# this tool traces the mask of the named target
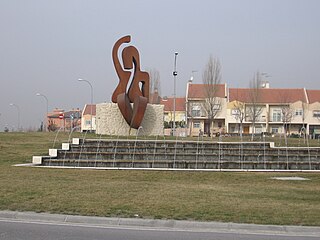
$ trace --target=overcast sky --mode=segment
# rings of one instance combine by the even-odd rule
[[[57,107],[67,110],[78,107],[82,109],[85,103],[90,103],[90,86],[84,82],[78,82],[77,78],[84,78],[91,82],[94,87],[94,103],[110,102],[112,92],[119,82],[112,63],[111,52],[113,45],[118,38],[130,34],[132,38],[132,43],[140,51],[141,69],[156,69],[160,72],[162,97],[173,95],[173,76],[174,52],[178,52],[177,96],[185,96],[186,84],[193,70],[198,70],[194,75],[194,82],[201,83],[202,72],[210,54],[220,59],[222,67],[222,81],[227,83],[229,87],[248,87],[255,71],[266,72],[271,75],[268,79],[272,87],[283,88],[299,88],[320,89],[320,1],[316,0],[233,0],[216,1],[212,0],[197,0],[193,1],[179,0],[124,0],[120,1],[96,0],[0,0],[0,82],[0,132],[7,123],[10,129],[17,126],[17,109],[8,104],[13,103],[20,107],[21,126],[25,128],[38,127],[46,112],[45,98],[35,96],[37,92],[47,95],[50,110]]]

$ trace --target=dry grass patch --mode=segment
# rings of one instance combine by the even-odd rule
[[[140,217],[147,218],[176,219],[191,219],[205,221],[239,222],[265,224],[314,225],[320,226],[320,174],[286,173],[259,173],[185,172],[135,171],[59,169],[12,167],[11,164],[30,162],[32,155],[46,154],[54,138],[53,134],[36,133],[28,134],[0,135],[0,147],[1,151],[0,162],[0,209],[4,210],[8,209],[13,210],[104,216],[134,217],[137,213]],[[311,181],[279,181],[271,178],[277,176],[294,176],[307,177]],[[69,138],[66,133],[65,139]]]

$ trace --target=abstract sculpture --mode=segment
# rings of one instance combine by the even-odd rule
[[[140,70],[140,62],[139,53],[137,49],[133,46],[125,47],[122,51],[122,58],[123,68],[119,60],[118,53],[121,44],[128,43],[132,40],[130,36],[126,36],[119,39],[114,45],[112,52],[113,61],[117,74],[119,78],[119,83],[113,93],[112,98],[112,102],[117,103],[120,110],[124,118],[130,127],[133,128],[138,129],[141,125],[142,120],[148,103],[149,97],[149,74]],[[127,87],[130,79],[132,79],[129,87],[127,92]],[[133,103],[133,106],[130,104]],[[125,71],[130,70],[132,71]]]

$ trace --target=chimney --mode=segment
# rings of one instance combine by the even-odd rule
[[[261,84],[261,88],[269,89],[270,87],[270,83],[267,81],[262,81]]]

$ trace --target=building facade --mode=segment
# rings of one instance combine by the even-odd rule
[[[176,105],[174,109],[174,98],[172,97],[165,97],[160,100],[160,104],[164,106],[163,108],[164,110],[164,134],[167,135],[173,135],[173,123],[175,120],[175,124],[176,134],[179,136],[186,136],[186,110],[185,106],[186,106],[185,100],[187,100],[183,97],[177,97],[176,100],[175,105]]]
[[[227,88],[226,84],[219,84],[215,86],[209,86],[205,84],[194,84],[190,81],[187,85],[186,98],[186,104],[185,108],[188,132],[189,136],[198,136],[200,133],[206,135],[217,135],[226,133],[231,134],[258,134],[264,132],[272,134],[308,134],[316,136],[320,135],[320,90],[307,90],[303,88],[297,89],[286,89],[270,88],[268,83],[256,89],[248,88]],[[216,111],[210,116],[208,108],[209,102],[206,90],[209,87],[215,88],[214,95],[210,97],[215,99],[211,105],[211,111]]]
[[[188,136],[198,136],[199,134],[210,135],[216,135],[221,134],[226,132],[225,125],[227,98],[227,88],[226,84],[209,85],[203,84],[193,84],[192,82],[188,82],[187,86],[186,97],[186,112],[187,120]],[[210,92],[210,94],[207,93],[206,88],[212,88],[215,90]]]
[[[81,132],[87,132],[85,131],[94,132],[96,131],[96,106],[95,104],[91,105],[92,104],[86,104],[82,112],[81,123]],[[92,124],[91,122],[92,120]]]
[[[69,131],[73,130],[76,131],[80,131],[81,119],[81,110],[77,108],[78,109],[73,109],[69,111],[66,111],[62,109],[56,108],[51,112],[47,114],[47,121],[48,131],[59,131],[57,130],[64,131]]]

